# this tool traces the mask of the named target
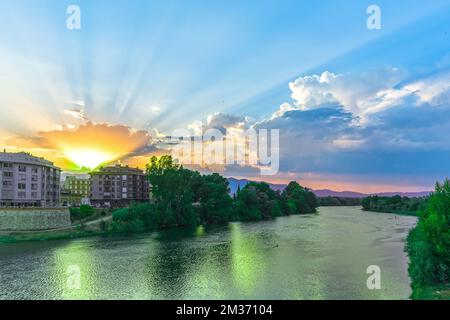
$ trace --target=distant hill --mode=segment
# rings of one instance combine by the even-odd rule
[[[241,189],[246,185],[251,182],[253,182],[251,180],[243,179],[228,178],[227,180],[228,180],[231,192],[231,194],[235,194],[238,188],[239,185]],[[268,183],[271,188],[276,191],[278,190],[282,191],[287,186],[284,184],[274,184]]]
[[[372,194],[368,194],[350,191],[335,191],[327,189],[313,190],[317,197],[325,197],[330,196],[334,197],[351,198],[363,198],[371,195],[386,196],[390,197],[391,196],[399,195],[403,197],[425,197],[429,195],[432,191],[412,192],[388,192]],[[244,179],[228,178],[231,194],[235,194],[239,185],[241,189],[251,181],[251,180]],[[278,190],[283,191],[287,184],[274,184],[268,183],[270,187],[274,190]]]
[[[392,196],[399,195],[403,197],[425,197],[430,195],[431,193],[431,191],[424,191],[420,192],[391,192],[379,193],[376,195],[381,196],[388,196],[388,197]]]
[[[327,189],[322,189],[320,190],[313,190],[314,193],[319,197],[324,197],[331,196],[335,197],[352,198],[363,198],[369,195],[366,194],[349,191],[335,191]]]

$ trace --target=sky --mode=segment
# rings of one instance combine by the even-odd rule
[[[176,129],[216,128],[233,130],[237,128],[278,129],[280,136],[278,174],[262,177],[254,167],[233,165],[220,168],[222,175],[278,182],[296,180],[307,187],[367,192],[431,190],[436,182],[450,177],[450,0],[368,1],[361,0],[333,1],[255,1],[154,1],[124,0],[110,1],[0,0],[0,146],[10,152],[24,151],[47,158],[67,171],[82,172],[108,160],[143,167],[150,156],[170,153],[170,146],[161,142]],[[78,5],[81,13],[81,29],[69,30],[66,26],[69,5]],[[381,9],[381,29],[367,29],[367,8],[374,4]]]

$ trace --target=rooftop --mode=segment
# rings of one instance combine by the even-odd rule
[[[4,151],[0,153],[0,162],[4,162],[26,164],[30,164],[34,165],[43,166],[59,169],[58,167],[54,166],[53,162],[51,162],[43,158],[37,157],[25,152],[12,153]]]
[[[119,164],[118,165],[101,167],[95,171],[91,172],[91,174],[140,174],[144,174],[144,171],[138,168],[132,168],[128,166],[123,166]]]

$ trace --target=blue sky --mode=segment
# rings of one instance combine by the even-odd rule
[[[0,134],[7,149],[26,149],[42,154],[59,148],[42,142],[53,131],[75,131],[86,122],[168,133],[177,128],[182,128],[215,114],[218,122],[227,116],[248,117],[262,127],[279,128],[281,133],[281,172],[274,180],[296,179],[310,186],[373,191],[432,189],[434,182],[448,176],[450,171],[450,143],[446,141],[450,131],[450,1],[175,1],[22,1],[0,1]],[[366,26],[366,7],[375,3],[381,8],[382,30],[369,30]],[[81,30],[66,29],[66,9],[71,3],[81,7]],[[247,176],[242,172],[229,171],[228,175]],[[82,116],[75,114],[69,110],[81,110]]]

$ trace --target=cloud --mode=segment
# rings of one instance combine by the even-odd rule
[[[339,79],[342,76],[326,71],[320,75],[316,75],[301,77],[293,82],[289,83],[289,87],[292,92],[291,96],[295,101],[295,105],[301,110],[306,110],[308,109],[322,106],[326,106],[338,103],[338,97],[335,96],[335,86],[339,83]]]
[[[34,136],[19,136],[8,138],[5,142],[7,147],[22,150],[28,150],[35,154],[45,152],[48,157],[58,165],[65,166],[70,162],[74,162],[81,167],[84,163],[76,163],[75,159],[81,154],[101,154],[109,160],[122,159],[139,156],[153,152],[156,149],[152,145],[152,139],[147,131],[137,130],[127,126],[122,125],[100,124],[88,122],[71,129],[65,127],[61,130],[43,131],[39,132]],[[48,155],[49,151],[53,152]]]
[[[85,121],[89,120],[85,117],[84,110],[80,109],[70,109],[63,112],[67,115],[68,115],[73,118],[79,120]]]
[[[374,72],[355,75],[356,74],[336,74],[325,70],[321,75],[315,75],[300,77],[289,84],[293,104],[287,103],[282,104],[278,111],[275,112],[272,118],[282,116],[286,111],[295,110],[308,110],[333,106],[339,107],[353,114],[357,123],[367,123],[369,115],[379,112],[387,108],[400,104],[406,96],[410,95],[412,92],[406,88],[398,89],[396,87],[405,76],[405,72],[401,71],[395,67]]]
[[[293,173],[300,177],[307,173],[314,175],[329,175],[334,174],[341,179],[346,176],[363,177],[368,181],[376,181],[376,176],[382,176],[393,184],[398,180],[413,181],[404,177],[415,177],[432,185],[436,179],[441,179],[450,172],[450,142],[447,137],[450,130],[450,72],[440,72],[427,76],[411,78],[407,72],[393,68],[369,74],[337,74],[327,71],[319,75],[301,77],[289,84],[294,101],[283,103],[271,118],[260,122],[256,128],[280,129],[280,176]]]
[[[215,113],[207,116],[205,123],[201,121],[195,121],[187,127],[196,135],[202,135],[202,133],[209,129],[216,129],[220,131],[224,134],[228,131],[239,130],[246,130],[250,128],[254,122],[251,118],[222,113]]]
[[[292,100],[281,105],[271,118],[256,122],[244,117],[220,113],[209,115],[205,123],[198,121],[190,126],[195,135],[199,135],[207,129],[216,128],[230,137],[237,136],[246,128],[265,129],[278,129],[280,133],[280,177],[287,173],[309,173],[315,175],[335,173],[341,177],[363,175],[374,176],[385,173],[391,176],[434,173],[429,176],[430,181],[435,178],[438,171],[442,174],[450,171],[450,155],[443,150],[450,150],[450,143],[447,138],[450,131],[449,73],[442,73],[420,78],[411,79],[408,72],[395,68],[388,68],[369,73],[353,74],[338,74],[326,71],[319,75],[311,75],[298,78],[289,84]],[[244,172],[253,173],[256,167],[244,166],[227,170],[226,166],[220,169],[224,174]],[[438,157],[448,160],[432,165],[424,159]]]

